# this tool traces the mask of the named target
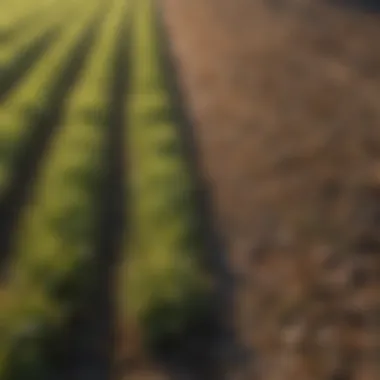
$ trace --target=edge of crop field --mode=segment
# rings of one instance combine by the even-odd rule
[[[188,101],[183,83],[180,78],[180,74],[175,57],[176,53],[166,26],[162,7],[158,2],[154,2],[155,22],[155,28],[158,42],[158,51],[168,93],[171,101],[174,106],[174,115],[187,164],[190,169],[192,179],[195,184],[195,190],[193,195],[194,203],[200,215],[199,233],[208,256],[202,260],[204,265],[214,279],[216,287],[213,296],[212,316],[214,323],[214,332],[213,339],[210,343],[210,349],[215,351],[212,360],[212,378],[222,379],[239,360],[230,353],[235,352],[237,356],[243,356],[244,348],[240,347],[235,339],[232,318],[233,303],[232,292],[234,277],[229,267],[227,254],[223,237],[218,230],[214,213],[212,198],[206,176],[203,170],[198,146],[195,135],[196,131],[195,122],[189,109],[186,105]]]

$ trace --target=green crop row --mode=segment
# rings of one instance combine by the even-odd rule
[[[100,224],[100,191],[107,172],[106,147],[110,125],[105,116],[110,106],[110,82],[113,69],[112,60],[117,48],[118,26],[125,21],[124,7],[128,7],[133,1],[113,0],[112,7],[100,29],[100,35],[89,58],[89,62],[67,101],[64,119],[45,155],[41,172],[35,180],[32,199],[23,211],[15,240],[17,244],[13,257],[12,275],[7,285],[0,288],[0,378],[5,380],[34,379],[48,379],[43,350],[46,335],[60,328],[70,314],[76,302],[80,301],[91,279],[97,228]],[[133,20],[130,60],[128,67],[129,93],[125,101],[127,162],[124,176],[128,185],[125,196],[127,222],[120,273],[119,302],[122,325],[132,323],[137,326],[148,348],[156,347],[167,338],[177,338],[195,321],[203,319],[211,283],[198,262],[203,250],[198,235],[198,222],[194,202],[194,186],[183,152],[170,95],[166,86],[158,46],[160,42],[154,28],[153,0],[136,0],[133,13],[127,9]],[[93,18],[96,9],[89,0],[84,0],[65,32],[0,109],[0,197],[6,190],[12,178],[13,164],[29,130],[30,115],[42,112],[46,107],[54,78],[60,75],[65,56],[69,55],[78,39]],[[10,368],[14,371],[11,378],[6,372]]]
[[[136,7],[133,32],[131,76],[131,95],[129,99],[128,141],[131,165],[128,170],[129,184],[128,194],[131,198],[129,204],[132,223],[131,230],[126,246],[126,258],[124,266],[124,283],[121,294],[124,305],[124,319],[137,324],[141,330],[143,338],[148,347],[158,346],[165,338],[179,336],[204,310],[204,304],[208,291],[208,280],[200,268],[198,259],[201,247],[197,238],[197,223],[193,200],[193,184],[185,162],[168,92],[164,83],[163,68],[160,62],[157,48],[159,43],[154,28],[153,2],[148,0],[140,0]]]
[[[86,275],[91,274],[91,261],[94,250],[95,232],[98,221],[99,185],[105,176],[104,155],[105,143],[107,136],[107,127],[104,116],[108,104],[107,93],[109,77],[111,70],[109,56],[114,51],[117,34],[116,26],[123,20],[125,3],[123,0],[115,0],[100,31],[100,36],[96,43],[85,72],[75,87],[68,103],[62,127],[55,137],[51,148],[47,154],[42,173],[37,180],[35,195],[25,211],[18,232],[17,240],[19,243],[16,249],[11,278],[0,294],[1,313],[0,334],[0,363],[8,364],[7,368],[0,366],[0,379],[37,378],[35,379],[50,379],[44,360],[43,347],[45,335],[62,325],[65,321],[77,299],[86,287]],[[75,25],[68,35],[67,40],[73,41],[82,27]],[[36,377],[25,377],[27,373]]]
[[[64,23],[67,19],[65,14],[72,15],[77,7],[74,6],[73,0],[69,1],[59,7],[53,4],[48,8],[44,8],[33,23],[25,27],[16,37],[11,39],[5,43],[1,43],[0,56],[0,74],[3,74],[4,71],[16,56],[22,54],[33,42],[47,30],[55,26],[64,25]]]
[[[5,34],[14,27],[14,25],[18,23],[24,19],[32,14],[39,12],[43,13],[47,9],[51,7],[56,7],[58,0],[36,0],[32,1],[24,0],[15,0],[9,1],[3,0],[0,6],[0,35]]]
[[[59,76],[65,62],[65,58],[76,46],[78,39],[85,32],[92,20],[97,9],[89,6],[85,3],[79,8],[76,16],[67,27],[65,31],[54,45],[39,61],[32,71],[17,89],[15,89],[0,107],[0,198],[4,193],[11,182],[13,166],[16,159],[22,148],[24,140],[30,131],[29,122],[32,116],[42,112],[45,108],[51,94],[52,90],[53,79]]]

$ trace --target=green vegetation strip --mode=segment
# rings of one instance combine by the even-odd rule
[[[31,116],[43,111],[49,101],[48,96],[51,92],[51,87],[54,83],[54,79],[62,70],[66,60],[65,59],[75,47],[78,39],[86,30],[93,19],[94,15],[97,10],[96,7],[86,7],[82,5],[78,9],[78,14],[67,27],[65,32],[56,43],[41,60],[25,80],[0,108],[0,198],[4,193],[11,182],[13,165],[20,150],[23,142],[29,131],[29,123]]]
[[[128,126],[130,132],[127,140],[130,155],[128,172],[130,180],[128,194],[132,210],[128,210],[132,222],[128,239],[124,281],[121,297],[125,300],[124,318],[130,323],[138,324],[148,348],[156,348],[163,341],[181,335],[187,327],[202,316],[208,291],[208,280],[199,265],[200,244],[197,238],[197,217],[192,198],[193,187],[183,154],[175,122],[172,117],[171,105],[165,87],[157,51],[157,39],[154,31],[153,6],[149,0],[139,0],[136,9],[133,32],[133,43],[131,75],[132,79]]]
[[[65,21],[67,26],[67,17],[74,14],[74,10],[78,9],[73,0],[71,0],[60,5],[52,4],[48,7],[44,7],[36,17],[33,23],[27,24],[23,31],[17,34],[16,38],[11,39],[5,43],[0,43],[0,74],[9,66],[17,55],[20,55],[24,51],[47,30],[55,26],[63,25]]]
[[[7,33],[8,31],[13,29],[14,25],[18,23],[32,14],[38,12],[42,12],[46,9],[59,4],[57,0],[36,0],[32,1],[28,0],[16,0],[12,1],[2,1],[0,8],[0,36]]]
[[[43,351],[46,338],[63,324],[91,279],[92,257],[94,250],[96,227],[99,222],[99,185],[105,176],[104,157],[107,129],[105,120],[109,82],[113,62],[109,59],[116,47],[117,26],[125,14],[124,9],[127,3],[122,0],[115,0],[111,10],[102,29],[100,38],[97,42],[88,67],[70,99],[63,127],[57,135],[46,159],[42,174],[37,182],[35,197],[25,211],[25,215],[18,231],[16,255],[11,279],[7,286],[0,292],[0,379],[50,379],[45,361],[47,353]],[[5,372],[11,365],[12,377]]]

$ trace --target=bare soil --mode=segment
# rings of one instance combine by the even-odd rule
[[[189,107],[195,121],[195,135],[204,177],[211,191],[216,224],[226,243],[229,264],[235,280],[233,286],[234,302],[232,323],[241,345],[248,348],[244,360],[226,377],[233,379],[375,380],[380,378],[380,18],[377,2],[347,2],[324,3],[314,0],[162,0],[166,23]],[[226,360],[234,361],[231,351],[226,350]]]

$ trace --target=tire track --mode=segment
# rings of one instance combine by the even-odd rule
[[[100,217],[96,245],[92,281],[89,292],[77,307],[61,338],[60,345],[65,347],[55,359],[56,371],[62,375],[59,379],[76,380],[87,378],[106,380],[112,377],[115,342],[115,331],[117,292],[116,270],[122,248],[125,227],[125,185],[124,181],[125,173],[125,150],[124,143],[125,117],[124,113],[128,84],[128,66],[129,62],[127,46],[130,34],[130,16],[128,20],[123,22],[120,27],[115,54],[113,58],[113,66],[112,75],[110,80],[108,113],[106,117],[106,123],[108,127],[105,158],[106,170],[102,186],[100,204]]]
[[[41,164],[52,137],[59,126],[63,115],[66,100],[85,66],[86,60],[89,55],[97,34],[99,22],[103,19],[105,10],[103,5],[74,48],[72,53],[68,57],[60,76],[56,80],[50,91],[48,103],[44,110],[31,116],[31,121],[29,127],[29,133],[19,150],[19,154],[13,168],[14,176],[7,191],[0,200],[0,273],[4,278],[12,249],[13,238],[22,209],[27,202],[31,193],[34,180],[38,173]]]

